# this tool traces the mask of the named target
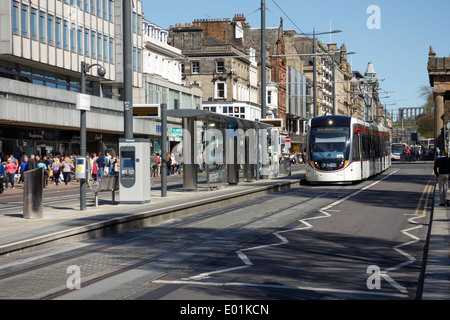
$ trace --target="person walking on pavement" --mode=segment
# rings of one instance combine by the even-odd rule
[[[51,166],[51,168],[53,171],[54,181],[56,185],[57,188],[58,186],[61,170],[61,165],[59,160],[60,159],[56,157],[53,162]]]
[[[24,175],[25,173],[28,169],[28,159],[27,155],[24,155],[23,160],[20,164],[18,170],[19,175],[20,173],[19,183],[22,182],[24,182]]]
[[[2,194],[4,190],[4,185],[5,175],[5,168],[2,162],[1,162],[2,160],[0,156],[0,194]]]
[[[450,205],[447,201],[447,197],[448,185],[450,173],[450,160],[447,155],[445,151],[441,150],[440,153],[440,157],[436,159],[434,166],[434,172],[438,178],[439,191],[440,197],[440,206]]]
[[[65,185],[67,188],[69,181],[70,183],[70,175],[72,167],[72,164],[69,157],[65,157],[64,161],[62,165],[63,170],[63,176]]]
[[[6,166],[6,191],[8,188],[8,181],[11,182],[12,189],[16,189],[14,187],[14,176],[17,170],[17,166],[15,162],[14,163],[13,158],[8,158]]]

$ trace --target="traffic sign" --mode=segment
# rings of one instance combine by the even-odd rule
[[[291,142],[291,138],[290,137],[286,137],[285,140],[285,142]]]

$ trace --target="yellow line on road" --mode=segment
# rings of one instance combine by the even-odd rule
[[[424,190],[423,191],[415,212],[416,216],[417,215],[419,214],[421,210],[422,204],[424,201],[424,205],[422,211],[422,215],[426,215],[426,212],[428,205],[429,194],[432,190],[432,188],[434,184],[434,179],[432,178],[427,184]]]

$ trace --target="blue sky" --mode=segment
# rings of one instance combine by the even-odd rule
[[[386,79],[380,83],[383,90],[396,92],[383,95],[391,97],[383,99],[389,111],[402,107],[421,107],[426,101],[417,93],[422,85],[429,85],[427,69],[429,46],[432,45],[438,57],[450,56],[450,0],[429,0],[425,1],[411,0],[323,0],[319,1],[283,0],[265,0],[268,9],[266,13],[266,27],[279,27],[280,17],[284,17],[284,29],[295,29],[299,32],[311,33],[314,27],[317,32],[325,32],[330,30],[330,22],[332,29],[338,29],[344,32],[333,35],[332,42],[340,45],[344,42],[348,50],[357,53],[348,57],[353,69],[365,73],[368,61],[373,62],[378,78]],[[142,0],[146,19],[164,28],[180,23],[191,23],[196,19],[233,18],[235,14],[244,14],[252,28],[261,28],[261,16],[260,12],[261,0],[231,0],[223,1],[197,0],[173,0],[169,2],[152,0]],[[367,24],[373,13],[366,11],[372,4],[380,8],[380,29],[368,29]],[[325,44],[330,42],[330,35],[322,35]]]

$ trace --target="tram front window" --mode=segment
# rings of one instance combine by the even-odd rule
[[[312,128],[311,137],[311,153],[313,161],[330,160],[348,160],[349,132],[349,127],[319,127],[317,128]]]

